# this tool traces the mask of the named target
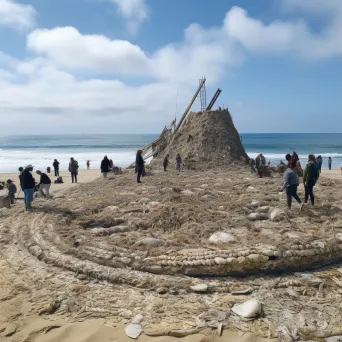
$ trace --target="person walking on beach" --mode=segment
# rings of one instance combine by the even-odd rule
[[[323,160],[321,156],[322,155],[318,155],[316,159],[317,164],[319,172],[321,172],[321,171]]]
[[[138,150],[137,152],[136,159],[136,164],[137,182],[138,184],[141,183],[141,177],[144,171],[144,160],[142,156],[142,150]]]
[[[39,170],[36,171],[36,172],[40,177],[40,181],[38,185],[39,189],[39,193],[43,196],[47,198],[50,198],[50,194],[51,180],[48,176],[47,174],[43,173]]]
[[[262,174],[261,169],[265,167],[266,165],[266,159],[261,152],[257,157],[256,160],[256,168],[258,172],[260,178],[262,178]]]
[[[33,170],[33,166],[30,164],[25,167],[25,168],[22,173],[22,186],[24,193],[24,198],[26,211],[32,211],[33,209],[31,205],[33,200],[34,191],[35,185],[35,180],[32,175],[31,173]]]
[[[300,209],[301,211],[304,205],[298,195],[297,192],[298,187],[299,183],[299,178],[295,171],[291,168],[288,168],[285,172],[283,177],[284,181],[283,185],[280,191],[281,192],[285,191],[286,189],[287,202],[288,208],[291,209],[292,203],[292,197],[301,205]]]
[[[304,172],[303,179],[305,190],[305,203],[309,202],[308,201],[309,196],[310,197],[311,203],[313,206],[315,202],[314,192],[313,194],[313,189],[318,179],[320,174],[318,165],[315,162],[315,156],[311,154],[308,157],[308,163],[305,168]]]
[[[8,192],[11,204],[15,204],[15,195],[17,192],[17,188],[13,181],[10,179],[8,179],[7,182]]]
[[[90,168],[90,160],[87,160],[86,164],[87,168],[88,171]]]
[[[330,171],[332,167],[332,159],[330,156],[328,159],[328,165]]]
[[[72,183],[77,183],[78,169],[79,167],[78,162],[71,157],[70,159],[69,168],[69,172],[71,173]]]
[[[176,157],[176,170],[179,172],[181,172],[182,159],[179,153],[178,153]]]
[[[101,164],[100,169],[101,167],[101,173],[102,173],[104,178],[106,178],[109,171],[111,165],[110,161],[107,156],[105,156],[102,161]]]
[[[167,170],[167,169],[169,162],[169,156],[168,153],[164,159],[163,163],[164,171],[165,173]]]
[[[58,177],[59,175],[59,165],[60,163],[56,160],[58,159],[54,159],[53,165],[54,171],[55,176]]]

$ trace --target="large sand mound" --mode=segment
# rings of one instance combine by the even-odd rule
[[[189,113],[180,127],[175,133],[160,140],[156,147],[158,153],[154,161],[159,161],[168,153],[173,160],[179,152],[187,167],[196,169],[211,168],[221,165],[230,165],[233,161],[242,158],[240,157],[248,158],[243,146],[238,132],[235,127],[230,114],[228,110],[215,110],[217,111],[195,112]]]

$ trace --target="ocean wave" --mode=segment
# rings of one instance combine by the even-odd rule
[[[264,153],[263,154],[267,160],[267,158],[271,159],[275,159],[284,160],[286,154],[284,153],[272,154],[274,153],[266,153],[268,152]],[[322,158],[329,158],[327,157],[336,158],[342,158],[342,153],[318,153],[314,154],[317,156],[321,154]],[[259,154],[260,153],[251,152],[247,152],[248,156],[252,158],[256,158]],[[301,159],[307,159],[308,155],[309,154],[300,154],[299,157]]]

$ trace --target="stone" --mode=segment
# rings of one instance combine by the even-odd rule
[[[8,324],[4,332],[4,336],[6,337],[10,337],[11,336],[16,332],[17,328],[18,327],[14,324]]]
[[[132,323],[133,324],[138,324],[142,322],[144,318],[144,316],[140,314],[138,314],[133,318]]]
[[[133,339],[137,339],[140,335],[142,332],[142,328],[140,324],[135,324],[131,323],[125,328],[125,332],[127,336]]]
[[[248,186],[246,190],[246,192],[256,192],[259,190],[251,186]]]
[[[251,221],[263,220],[267,220],[268,218],[269,217],[265,214],[259,213],[252,213],[248,215],[247,218]]]
[[[216,232],[210,236],[209,241],[209,242],[214,244],[227,243],[236,241],[236,238],[231,234],[223,232]]]
[[[162,242],[160,239],[159,239],[151,237],[147,238],[146,238],[142,240],[138,241],[138,245],[153,246],[157,246],[163,243]]]
[[[256,317],[260,315],[262,310],[262,306],[260,302],[259,301],[255,299],[251,299],[246,302],[242,303],[243,304],[235,305],[232,309],[232,311],[236,314],[244,318],[252,318]]]
[[[151,265],[149,266],[145,266],[143,269],[144,271],[155,274],[161,274],[163,272],[163,268],[159,265]]]
[[[204,284],[198,284],[196,285],[190,286],[191,290],[198,293],[203,293],[207,291],[208,289],[208,285]]]
[[[147,206],[149,208],[154,208],[159,206],[160,204],[160,202],[156,201],[151,201],[153,202],[149,202]]]
[[[195,195],[195,193],[189,190],[183,190],[181,193],[185,196],[191,196]]]
[[[285,219],[286,213],[285,215],[285,211],[279,208],[273,208],[270,212],[269,216],[272,221],[279,221]]]
[[[161,288],[157,288],[156,291],[158,294],[166,294],[168,292],[168,288],[164,287],[159,287]]]
[[[215,263],[215,264],[220,265],[222,265],[227,263],[226,259],[220,257],[217,257],[214,259]]]
[[[173,189],[171,188],[166,188],[168,187],[164,188],[163,188],[158,191],[162,194],[164,194],[173,193]]]

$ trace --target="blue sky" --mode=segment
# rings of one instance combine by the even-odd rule
[[[208,101],[218,87],[224,89],[216,105],[228,106],[239,132],[342,132],[342,78],[341,73],[342,51],[342,0],[257,0],[216,0],[212,1],[180,0],[60,0],[56,1],[36,0],[27,1],[0,0],[0,115],[1,119],[0,134],[32,133],[157,133],[174,117],[178,89],[178,118],[187,106],[201,76],[206,76]],[[192,109],[199,109],[198,100]]]

